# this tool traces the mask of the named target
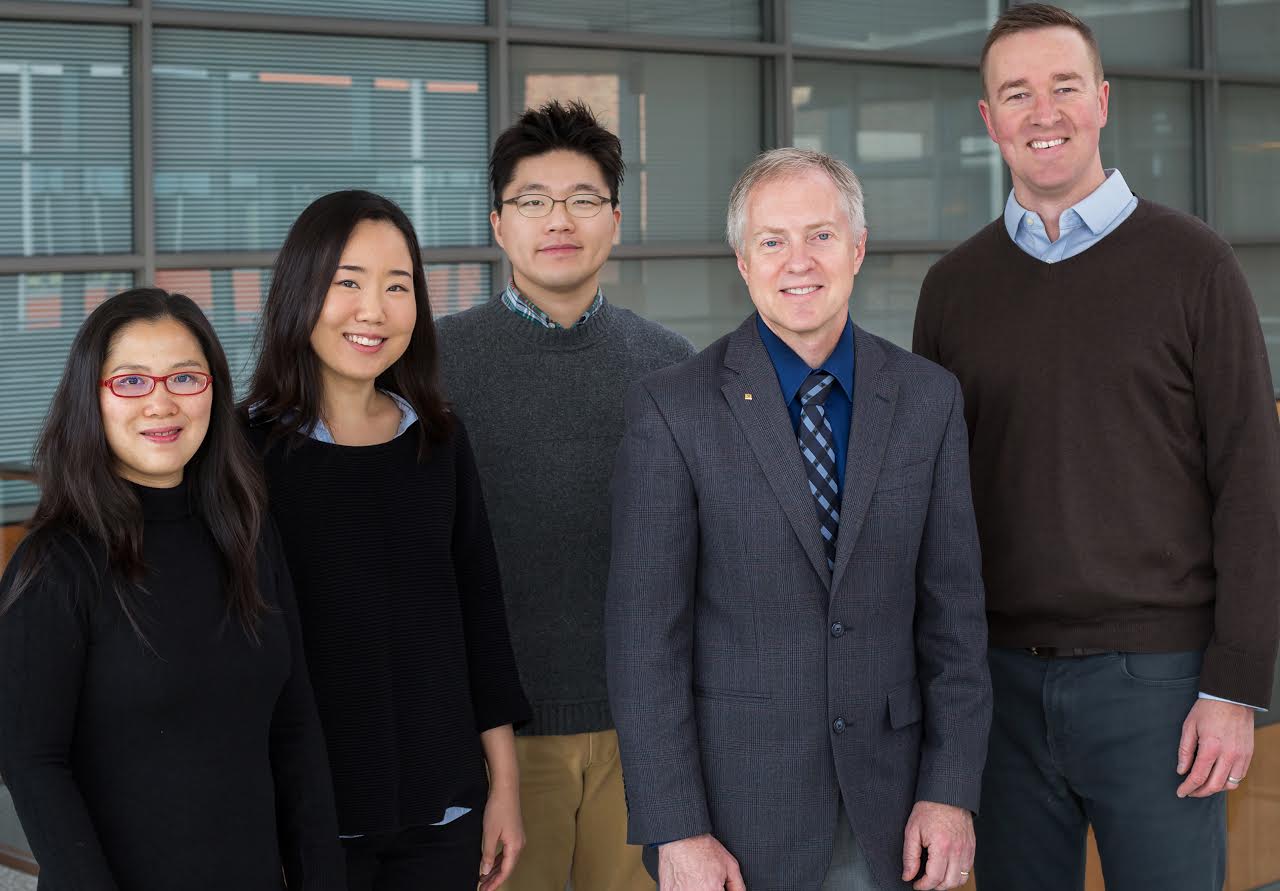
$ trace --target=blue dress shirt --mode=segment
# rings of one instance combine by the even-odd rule
[[[1108,169],[1103,183],[1092,193],[1059,215],[1059,238],[1055,241],[1049,241],[1044,223],[1039,215],[1022,207],[1011,190],[1006,204],[1004,219],[1009,236],[1024,252],[1046,263],[1054,263],[1081,253],[1094,245],[1125,221],[1137,207],[1138,199],[1130,190],[1122,174],[1117,169]]]
[[[1004,214],[1006,229],[1017,246],[1029,255],[1047,263],[1054,263],[1077,255],[1096,244],[1113,231],[1133,213],[1138,203],[1118,169],[1107,169],[1105,180],[1095,191],[1062,213],[1059,218],[1059,237],[1055,242],[1048,239],[1043,221],[1039,215],[1022,207],[1011,190],[1008,197]],[[1245,705],[1201,692],[1199,698]],[[1259,711],[1267,711],[1255,706],[1247,706]]]
[[[837,485],[843,493],[851,420],[855,362],[852,322],[847,317],[844,329],[832,353],[818,369],[812,369],[757,316],[756,321],[758,332],[773,364],[790,417],[793,430],[798,432],[801,408],[799,392],[803,383],[812,371],[821,370],[833,375],[838,386],[833,386],[825,403],[825,414],[832,427],[836,460]]]

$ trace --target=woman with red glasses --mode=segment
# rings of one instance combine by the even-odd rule
[[[325,748],[305,667],[291,584],[265,505],[261,478],[235,413],[226,358],[203,312],[185,296],[137,288],[108,299],[87,318],[76,337],[35,453],[41,497],[29,532],[0,582],[0,766],[41,871],[40,888],[276,891],[287,886],[315,891],[346,888]]]

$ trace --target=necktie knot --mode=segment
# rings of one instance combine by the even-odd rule
[[[830,392],[834,381],[834,376],[824,371],[814,371],[809,374],[801,388],[801,407],[810,405],[823,406]]]

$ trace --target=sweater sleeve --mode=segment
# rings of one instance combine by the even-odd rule
[[[937,340],[938,321],[937,317],[940,313],[941,299],[933,269],[930,270],[922,284],[915,315],[912,346],[912,352],[941,365]]]
[[[0,619],[0,770],[10,790],[21,824],[41,869],[41,887],[114,891],[117,887],[92,818],[72,771],[71,758],[79,699],[83,685],[89,641],[89,568],[55,548],[39,571],[35,582]],[[14,557],[0,585],[0,599],[7,598],[31,543],[27,540]]]
[[[452,550],[453,565],[461,602],[467,650],[468,669],[477,729],[481,732],[506,724],[521,725],[531,718],[531,710],[521,687],[510,640],[496,554],[492,540],[475,460],[462,421],[455,416],[454,438],[456,494]]]
[[[274,780],[279,844],[288,887],[313,891],[345,891],[345,858],[338,838],[339,830],[326,746],[309,678],[294,590],[275,526],[268,517],[260,557],[266,564],[258,577],[270,579],[288,636],[292,671],[277,701],[270,729],[270,757]]]
[[[1193,373],[1197,411],[1204,439],[1206,477],[1212,499],[1213,552],[1217,583],[1213,635],[1205,653],[1200,690],[1214,696],[1262,707],[1269,705],[1280,627],[1280,497],[1280,434],[1265,346],[1254,302],[1234,254],[1226,247],[1208,275],[1194,324]]]

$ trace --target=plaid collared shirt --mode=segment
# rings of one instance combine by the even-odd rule
[[[563,327],[535,305],[525,300],[519,293],[512,280],[501,295],[501,301],[505,307],[531,321],[550,329],[562,329]],[[603,292],[598,288],[594,300],[581,317],[575,322],[574,326],[584,323],[603,305]]]

